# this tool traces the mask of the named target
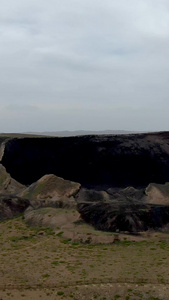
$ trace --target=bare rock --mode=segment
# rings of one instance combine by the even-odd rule
[[[20,198],[16,196],[8,195],[0,195],[0,221],[10,218],[12,218],[17,215],[22,213],[26,210],[29,205],[29,201],[25,199]]]
[[[9,172],[8,174],[5,168],[1,163],[0,165],[0,194],[17,194],[19,192],[24,191],[22,190],[26,187],[25,186],[18,182],[10,176]]]
[[[146,200],[147,202],[147,203],[163,205],[169,205],[169,182],[168,182],[164,184],[157,184],[153,183],[149,184],[147,188],[145,189],[145,193],[147,196]]]
[[[46,175],[41,178],[36,182],[32,184],[27,188],[19,194],[19,196],[30,200],[31,205],[35,208],[42,207],[50,207],[48,206],[54,207],[65,208],[63,207],[72,208],[76,207],[76,202],[73,197],[77,194],[80,189],[81,185],[78,183],[66,180],[63,179],[52,174],[48,174],[50,175]]]
[[[100,201],[105,202],[110,200],[110,195],[105,191],[99,191],[92,189],[81,188],[76,198],[77,202],[96,202]]]

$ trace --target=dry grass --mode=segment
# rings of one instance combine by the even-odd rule
[[[169,248],[169,236],[166,234],[158,234],[149,240],[136,242],[130,241],[123,241],[108,245],[96,245],[72,243],[71,240],[63,238],[62,232],[55,234],[51,229],[33,228],[27,226],[22,216],[11,220],[0,223],[0,299],[84,299],[147,299],[151,300],[156,299],[169,299],[169,258],[168,254]]]

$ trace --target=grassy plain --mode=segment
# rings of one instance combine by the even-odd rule
[[[29,227],[25,222],[23,215],[12,220],[8,220],[0,223],[0,300],[13,299],[73,299],[82,299],[80,300],[97,299],[103,300],[110,299],[120,299],[129,300],[146,299],[150,300],[169,299],[169,235],[158,233],[147,239],[138,241],[118,241],[109,245],[100,244],[95,245],[91,244],[80,244],[64,238],[62,231],[55,233],[52,229],[46,228]]]

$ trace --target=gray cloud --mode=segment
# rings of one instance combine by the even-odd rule
[[[36,131],[89,129],[94,130],[115,129],[138,130],[168,130],[168,123],[169,103],[168,99],[169,89],[169,65],[168,61],[169,41],[169,2],[165,0],[144,0],[140,1],[132,0],[127,1],[123,0],[90,1],[66,0],[61,1],[55,0],[43,1],[21,0],[2,2],[0,14],[0,64],[1,68],[0,79],[0,110],[2,117],[0,121],[0,131]]]
[[[40,110],[40,108],[36,106],[24,104],[11,103],[13,104],[8,104],[8,105],[3,107],[4,111],[7,110],[5,111],[17,113],[19,112],[24,113],[26,112],[27,113],[35,113]]]

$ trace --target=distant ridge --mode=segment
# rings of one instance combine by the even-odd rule
[[[113,130],[95,131],[80,130],[78,131],[62,131],[44,132],[27,132],[26,134],[40,135],[51,136],[65,137],[72,136],[92,135],[108,135],[125,134],[129,134],[140,133],[142,132],[135,131],[117,130]]]

